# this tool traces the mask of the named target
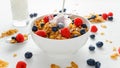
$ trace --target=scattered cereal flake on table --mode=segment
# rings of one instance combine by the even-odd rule
[[[13,53],[13,57],[17,57],[17,56],[16,52],[14,55]]]
[[[10,29],[6,31],[2,33],[1,32],[0,38],[4,38],[5,37],[10,36],[18,32],[18,30],[16,29]]]
[[[110,43],[112,43],[111,39],[109,42]]]
[[[108,40],[105,40],[105,42],[108,42]]]
[[[65,68],[79,68],[77,64],[76,63],[72,61],[71,64],[72,65]]]
[[[100,26],[103,28],[107,28],[107,26],[103,24]]]
[[[0,68],[7,68],[9,63],[5,61],[1,60],[0,61]]]
[[[112,58],[110,59],[116,60],[118,60],[116,59],[120,56],[119,55],[118,53],[115,53],[110,56]]]
[[[101,32],[100,35],[104,35],[104,32]]]
[[[116,47],[113,47],[113,51],[116,51],[117,50]]]
[[[55,64],[51,64],[51,68],[60,68],[60,66]]]

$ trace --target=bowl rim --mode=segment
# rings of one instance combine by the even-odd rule
[[[89,26],[87,27],[89,27],[88,31],[84,34],[80,36],[73,38],[60,40],[58,39],[51,39],[42,37],[35,34],[31,29],[34,24],[35,21],[40,19],[41,18],[45,17],[43,16],[52,15],[56,13],[51,13],[53,14],[48,14],[40,16],[32,20],[31,23],[30,30],[32,34],[40,38],[53,41],[59,41],[72,40],[79,38],[90,32],[90,22],[85,18],[81,16],[74,14],[65,14],[67,15],[71,15],[79,17],[85,20],[85,22],[86,20]],[[58,13],[57,12],[57,14],[58,14]]]

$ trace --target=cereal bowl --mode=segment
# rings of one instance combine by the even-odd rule
[[[41,48],[45,54],[46,53],[48,55],[54,56],[55,55],[72,55],[76,53],[84,44],[85,46],[86,41],[87,42],[89,35],[90,24],[87,19],[84,18],[80,16],[71,14],[66,14],[69,15],[70,15],[72,19],[73,18],[78,17],[82,19],[85,24],[87,25],[88,29],[88,31],[84,34],[80,36],[74,38],[61,40],[52,39],[46,38],[39,36],[33,32],[31,34],[32,38],[39,48]],[[33,26],[35,21],[40,19],[44,17],[45,16],[40,16],[42,17],[39,17],[33,21],[31,27]]]

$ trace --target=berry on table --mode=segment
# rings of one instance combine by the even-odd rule
[[[58,14],[53,14],[53,17],[56,17],[57,15]]]
[[[75,18],[74,20],[74,24],[78,27],[82,25],[83,23],[82,19],[80,18]]]
[[[108,16],[106,13],[103,13],[102,16],[104,20],[107,20]]]
[[[14,36],[10,38],[16,40],[16,37]]]
[[[20,62],[17,62],[16,68],[27,68],[27,66],[26,62],[22,61],[18,61]]]
[[[92,26],[91,27],[91,32],[92,32],[96,33],[98,30],[98,28],[94,25]]]
[[[44,23],[50,22],[49,21],[49,16],[44,16],[43,21],[44,19]]]
[[[68,9],[64,8],[63,12],[67,12],[65,11]]]
[[[95,61],[95,68],[100,68],[101,64],[98,60],[96,63]]]
[[[29,15],[31,19],[32,18],[35,16],[32,14]]]
[[[109,11],[108,16],[113,16],[113,14],[114,13],[110,12]]]
[[[39,14],[36,13],[34,13],[33,16],[35,17]]]
[[[96,43],[96,45],[99,49],[100,48],[104,45],[103,42],[99,41]]]
[[[109,16],[108,19],[109,21],[113,21],[113,17],[111,16]]]
[[[83,30],[80,30],[80,34],[82,35],[86,33],[85,29],[81,29]]]
[[[52,27],[52,31],[54,32],[58,31],[58,28],[56,27]]]
[[[94,51],[95,49],[95,47],[91,45],[90,44],[89,49],[90,51]]]
[[[90,37],[91,39],[95,39],[95,35],[93,34],[91,34]]]
[[[38,30],[39,29],[35,26],[33,26],[32,28],[32,32],[33,30],[34,32]]]
[[[45,37],[47,36],[46,32],[43,30],[39,30],[34,33],[38,35],[38,36]]]
[[[87,64],[90,66],[95,66],[95,60],[90,58],[90,59],[87,60]]]
[[[25,56],[26,59],[28,59],[32,58],[33,55],[32,52],[26,52],[24,56]]]
[[[61,30],[61,34],[63,37],[70,38],[70,30],[67,28],[62,28]]]
[[[18,35],[17,33],[16,40],[18,43],[24,42],[24,37],[20,32]]]

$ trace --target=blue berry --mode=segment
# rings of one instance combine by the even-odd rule
[[[42,27],[46,24],[43,23],[41,23],[40,26]]]
[[[93,15],[92,14],[91,19],[95,19],[96,17],[97,16]]]
[[[68,9],[64,8],[63,12],[67,12],[65,11]]]
[[[83,30],[80,30],[80,34],[82,35],[86,33],[85,29],[81,29]]]
[[[95,39],[95,35],[93,34],[91,34],[90,37],[91,39]]]
[[[95,60],[93,59],[88,59],[87,62],[88,65],[91,66],[95,66]]]
[[[95,61],[95,68],[100,68],[101,64],[98,60],[96,63]]]
[[[109,21],[113,21],[113,17],[111,16],[109,16],[108,19]]]
[[[33,26],[32,28],[32,32],[33,30],[34,32],[38,30],[39,29],[35,26]]]
[[[84,28],[87,28],[87,25],[85,24],[80,25]]]
[[[88,18],[88,20],[91,20],[91,18]]]
[[[36,17],[37,15],[37,13],[34,13],[33,16]]]
[[[90,51],[94,51],[95,49],[95,47],[91,45],[90,44],[89,49]]]
[[[56,27],[52,27],[52,31],[54,32],[58,31],[58,28]]]
[[[10,38],[13,39],[15,40],[17,38],[14,36]]]
[[[99,41],[96,43],[96,45],[99,49],[100,48],[104,45],[103,42]]]
[[[58,14],[54,14],[53,17],[56,17],[57,15]]]
[[[99,16],[102,16],[102,14],[99,14]]]
[[[25,58],[29,59],[33,56],[32,52],[26,52],[25,54]]]
[[[58,23],[57,26],[59,29],[64,28],[65,24],[63,23]]]
[[[61,10],[58,12],[61,13],[63,11]]]
[[[32,14],[29,15],[31,19],[32,18],[35,16]]]

